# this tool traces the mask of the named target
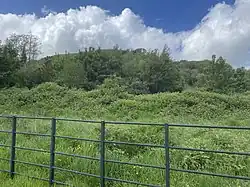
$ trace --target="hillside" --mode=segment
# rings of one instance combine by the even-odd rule
[[[32,89],[14,88],[0,90],[0,102],[1,106],[0,111],[2,114],[7,113],[13,113],[35,115],[51,116],[61,114],[60,116],[78,117],[91,119],[122,120],[134,120],[166,122],[176,123],[185,122],[197,123],[206,121],[219,123],[223,123],[223,121],[232,119],[241,120],[248,119],[250,107],[249,93],[233,95],[232,96],[208,92],[196,91],[187,91],[180,93],[165,93],[141,95],[135,95],[127,93],[124,88],[119,86],[119,84],[111,79],[107,79],[103,85],[92,91],[87,91],[80,89],[70,89],[66,87],[61,87],[54,83],[46,83]]]
[[[188,90],[202,90],[212,92],[227,94],[242,93],[250,91],[250,71],[242,67],[235,68],[231,66],[229,62],[221,56],[217,58],[214,54],[211,59],[205,59],[201,61],[185,61],[187,60],[175,61],[172,57],[166,45],[162,51],[156,50],[134,49],[124,50],[116,46],[112,49],[97,49],[90,47],[84,50],[80,50],[75,53],[56,54],[39,60],[35,58],[40,52],[38,48],[30,49],[26,49],[26,43],[30,43],[26,39],[34,36],[14,35],[8,38],[4,44],[0,43],[0,88],[7,88],[15,86],[22,88],[26,87],[31,88],[43,83],[52,82],[71,88],[80,88],[89,91],[96,89],[99,86],[108,78],[114,78],[119,79],[119,84],[124,86],[127,92],[134,94],[150,94],[168,92],[180,92]],[[36,46],[38,41],[35,38],[29,46]]]
[[[101,120],[154,122],[167,123],[202,124],[234,125],[248,126],[250,121],[250,70],[243,68],[234,68],[222,57],[217,57],[213,55],[211,59],[205,59],[201,61],[177,61],[171,58],[167,45],[162,51],[138,49],[132,50],[123,50],[116,46],[112,49],[107,50],[90,48],[70,54],[56,54],[39,60],[35,58],[40,54],[38,37],[31,35],[14,35],[0,43],[0,114],[13,114],[35,116],[49,116]],[[223,130],[211,130],[170,128],[170,144],[184,147],[203,148],[219,150],[246,151],[250,150],[250,141],[248,132]],[[223,155],[171,150],[171,167],[235,175],[250,176],[250,160],[242,156]],[[122,125],[116,126],[108,125],[107,133],[107,139],[110,140],[164,144],[164,129],[151,126],[147,127],[133,127]],[[164,150],[114,145],[107,147],[107,159],[144,163],[155,165],[164,165]],[[138,167],[123,166],[109,163],[106,168],[110,177],[164,185],[164,171]],[[234,186],[247,187],[249,183],[233,180],[193,175],[173,172],[171,176],[171,187],[195,187]],[[76,124],[72,122],[59,122],[57,134],[62,135],[95,139],[99,137],[100,126],[88,124]],[[70,140],[61,141],[57,140],[56,147],[58,151],[89,156],[98,157],[99,145]],[[98,174],[99,164],[94,161],[74,159],[60,155],[56,157],[56,165],[60,167]],[[89,187],[98,186],[98,180],[90,177],[79,177],[63,172],[56,172],[56,180]],[[17,141],[19,146],[32,147],[49,150],[49,139],[45,137],[36,137],[18,134]],[[18,130],[32,132],[49,133],[49,123],[41,120],[20,120],[18,122]],[[49,155],[19,150],[17,154],[17,160],[26,161],[35,161],[41,164],[49,164]],[[17,172],[48,178],[47,170],[29,166],[17,163]],[[23,178],[12,181],[5,174],[0,174],[1,185],[8,186],[33,186],[34,182]],[[0,129],[9,130],[11,122],[7,119],[0,119]],[[0,133],[0,144],[9,144],[11,140],[7,135]],[[9,151],[1,147],[0,152],[0,158],[9,159]],[[0,169],[8,169],[10,163],[0,160]],[[128,186],[110,182],[107,186]],[[45,185],[36,181],[36,187]]]
[[[216,93],[197,91],[188,91],[172,93],[165,93],[138,95],[128,94],[124,87],[119,86],[119,82],[107,78],[103,85],[89,92],[82,89],[71,89],[59,86],[54,83],[45,83],[31,89],[19,88],[0,89],[0,114],[12,114],[42,116],[50,116],[87,119],[96,119],[122,121],[136,121],[170,123],[234,125],[246,126],[250,124],[250,93],[231,95],[225,95]],[[242,152],[250,149],[249,132],[224,130],[184,129],[170,128],[170,139],[171,145],[186,147],[236,151]],[[250,176],[250,160],[244,156],[227,155],[182,151],[171,151],[171,167],[207,171],[235,175]],[[163,129],[154,127],[116,126],[108,125],[108,140],[164,144]],[[150,148],[142,149],[129,146],[107,147],[107,158],[109,159],[160,165],[164,165],[164,151]],[[107,164],[108,176],[123,179],[160,184],[164,184],[164,171],[138,167]],[[196,187],[201,186],[206,187],[233,186],[248,187],[250,184],[239,180],[225,179],[172,172],[171,177],[171,186],[176,187]],[[96,139],[99,135],[99,126],[69,122],[60,122],[57,134]],[[98,145],[69,140],[55,142],[58,151],[97,157],[98,155]],[[57,165],[65,168],[98,174],[98,163],[94,161],[68,158],[64,156],[57,156]],[[78,177],[65,172],[56,172],[56,180],[77,184],[81,186],[98,186],[98,180],[90,177]],[[48,122],[40,120],[19,120],[17,129],[27,131],[45,133],[49,132]],[[18,135],[18,146],[33,147],[44,149],[49,149],[49,139],[42,137],[38,138],[25,135]],[[42,164],[48,164],[50,158],[46,154],[18,151],[17,160],[36,162]],[[28,174],[48,178],[47,170],[17,164],[17,172],[24,172]],[[20,186],[20,184],[31,186],[34,182],[21,178],[12,182],[6,175],[0,173],[1,184],[5,186]],[[9,128],[11,122],[7,120],[0,119],[0,130]],[[7,135],[0,133],[0,144],[8,144],[11,140]],[[0,158],[8,158],[8,150],[0,148]],[[0,169],[8,169],[8,163],[0,160]],[[110,182],[109,186],[128,186]],[[45,186],[46,184],[36,181],[36,186]]]

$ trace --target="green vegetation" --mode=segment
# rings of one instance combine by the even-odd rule
[[[42,116],[53,116],[75,118],[131,121],[160,122],[200,124],[240,125],[245,126],[249,125],[250,109],[250,97],[249,93],[231,96],[214,93],[193,91],[187,91],[180,93],[162,93],[150,95],[135,95],[129,94],[121,87],[117,86],[113,80],[106,80],[104,84],[97,89],[90,91],[71,89],[59,86],[54,83],[43,84],[30,90],[21,88],[4,89],[0,92],[1,114],[16,114]],[[170,131],[170,141],[171,145],[187,147],[234,151],[248,151],[250,147],[249,131],[213,130],[182,128],[172,127]],[[250,176],[250,159],[244,156],[240,156],[182,151],[171,151],[171,166],[175,168],[181,168],[237,175]],[[108,140],[124,141],[146,143],[164,144],[164,129],[160,127],[145,127],[122,125],[117,126],[107,125],[108,131],[107,136]],[[107,159],[135,162],[164,166],[164,150],[151,148],[143,149],[131,146],[107,146]],[[118,178],[164,185],[164,171],[153,169],[113,164],[108,163],[106,167],[108,176]],[[237,180],[171,172],[171,186],[202,186],[206,187],[223,186],[233,186],[247,187],[249,183]],[[58,122],[58,135],[62,135],[98,139],[100,126],[98,125],[69,122]],[[57,151],[98,157],[98,144],[78,141],[57,139],[56,144]],[[95,174],[99,174],[99,162],[57,155],[56,160],[56,166]],[[18,130],[31,132],[50,133],[50,122],[45,120],[30,120],[18,119]],[[90,177],[79,177],[66,172],[56,172],[56,180],[76,184],[80,186],[98,186],[98,180]],[[18,146],[32,147],[43,149],[49,149],[49,138],[24,135],[17,135]],[[17,160],[34,162],[42,164],[49,164],[49,155],[27,151],[17,150]],[[28,175],[33,175],[44,178],[48,178],[48,170],[37,167],[17,164],[17,172],[23,172]],[[0,174],[3,186],[24,184],[28,186],[33,183],[18,177],[13,181],[4,174]],[[9,144],[11,139],[7,135],[0,133],[0,144]],[[1,119],[1,129],[10,129],[10,120]],[[1,147],[0,157],[8,159],[9,151]],[[9,169],[7,161],[1,161],[0,169]],[[108,186],[129,186],[110,182]],[[47,183],[40,182],[41,187]]]
[[[217,58],[213,55],[211,60],[206,60],[197,62],[189,61],[174,61],[170,56],[167,46],[161,51],[155,50],[151,51],[147,51],[143,49],[131,50],[124,50],[120,49],[116,46],[111,50],[105,50],[90,48],[74,54],[55,55],[38,60],[35,58],[39,53],[39,41],[34,35],[12,35],[0,46],[0,87],[10,87],[14,86],[31,88],[45,82],[54,82],[62,86],[73,88],[81,88],[88,91],[95,89],[104,82],[105,79],[114,77],[119,78],[119,84],[123,86],[129,93],[138,94],[144,94],[164,92],[181,92],[187,90],[203,90],[226,94],[239,93],[250,91],[250,71],[243,68],[234,68],[221,57]]]
[[[250,125],[250,71],[243,68],[234,68],[221,57],[212,56],[212,60],[206,60],[198,62],[172,60],[166,46],[162,52],[156,51],[147,51],[143,49],[131,50],[121,50],[117,46],[110,50],[103,50],[90,48],[75,54],[56,55],[37,60],[36,56],[40,53],[38,38],[31,35],[13,35],[0,45],[0,114],[13,114],[35,116],[50,116],[99,120],[156,122],[165,123],[208,124],[246,126]],[[245,152],[249,151],[250,147],[249,132],[242,131],[184,128],[170,127],[170,144],[174,146]],[[245,156],[228,155],[171,150],[171,167],[178,168],[235,175],[250,176],[250,159]],[[164,144],[164,127],[117,125],[107,124],[107,140],[145,143]],[[108,145],[106,151],[106,159],[141,163],[164,166],[164,150],[158,149],[127,146]],[[160,170],[107,163],[106,172],[110,177],[160,185],[164,186],[165,172]],[[218,187],[216,186],[245,187],[250,186],[249,182],[237,180],[171,172],[171,186],[176,187]],[[99,139],[100,125],[58,121],[57,126],[57,135]],[[58,138],[56,144],[56,151],[96,157],[100,154],[98,144],[71,140],[62,140]],[[56,165],[60,167],[99,175],[99,162],[56,155]],[[83,177],[60,171],[56,171],[56,180],[85,187],[91,186],[98,186],[100,180],[90,177]],[[50,133],[50,121],[42,120],[18,119],[18,131],[46,133]],[[45,137],[39,137],[17,134],[17,145],[49,150],[50,139]],[[47,186],[47,183],[32,180],[17,176],[12,181],[6,174],[0,173],[1,186],[35,186]],[[33,162],[41,164],[49,164],[49,154],[41,153],[17,150],[17,160]],[[17,172],[38,177],[48,178],[48,170],[37,167],[17,163]],[[0,119],[0,130],[9,130],[11,122],[9,119]],[[0,144],[10,144],[11,138],[6,134],[0,132]],[[0,147],[0,157],[8,159],[10,154],[8,149]],[[5,161],[0,161],[0,169],[9,169],[9,164]],[[108,186],[132,186],[109,181]]]

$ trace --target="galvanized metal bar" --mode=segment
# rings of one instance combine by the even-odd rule
[[[12,118],[14,116],[12,115],[0,115],[0,118]]]
[[[44,153],[49,153],[51,152],[46,150],[40,149],[29,148],[25,147],[15,146],[16,149],[23,150],[32,151]]]
[[[10,175],[13,180],[14,177],[15,167],[15,163],[14,159],[15,161],[16,151],[15,147],[16,143],[16,129],[17,119],[14,115],[12,118],[12,139],[10,153]]]
[[[112,121],[108,122],[101,121],[87,120],[75,119],[57,118],[53,118],[51,122],[52,127],[51,131],[51,135],[47,134],[36,133],[22,132],[16,132],[17,119],[32,119],[51,120],[51,117],[41,117],[19,116],[0,115],[0,118],[12,118],[12,131],[0,130],[0,133],[12,133],[12,141],[11,145],[0,144],[0,147],[5,147],[10,148],[11,154],[10,159],[0,158],[0,160],[10,161],[10,170],[0,170],[0,172],[5,172],[10,173],[11,178],[13,178],[15,174],[26,176],[16,172],[15,171],[15,163],[19,163],[31,165],[38,166],[50,169],[49,179],[44,179],[36,177],[31,176],[27,176],[28,177],[41,180],[48,181],[51,185],[56,183],[61,184],[70,185],[65,183],[54,180],[54,170],[57,169],[63,171],[71,172],[77,174],[100,178],[101,187],[105,187],[105,180],[121,182],[144,186],[155,186],[157,185],[144,184],[137,182],[105,177],[105,162],[130,165],[153,168],[158,169],[166,169],[166,187],[170,187],[170,171],[173,171],[189,173],[229,178],[245,180],[250,180],[250,177],[240,176],[233,176],[224,174],[220,174],[197,171],[190,170],[178,169],[170,168],[170,157],[169,153],[170,149],[192,151],[196,151],[212,153],[216,153],[238,155],[250,156],[250,152],[236,152],[216,150],[208,150],[192,148],[188,148],[175,146],[169,146],[169,127],[177,127],[184,128],[182,127],[196,128],[217,129],[240,130],[250,130],[250,127],[228,126],[220,126],[196,125],[174,124],[140,123],[142,122],[116,122]],[[146,125],[165,126],[165,145],[161,145],[145,144],[124,142],[114,141],[105,141],[105,124],[121,125],[119,124],[130,125]],[[113,160],[105,160],[105,143],[121,145],[141,146],[159,148],[165,148],[166,167],[157,166],[145,164],[125,162]],[[84,138],[79,138],[68,136],[56,136],[56,120],[65,121],[79,122],[94,123],[101,123],[101,140],[95,140]],[[85,156],[78,155],[59,152],[55,152],[55,141],[56,137],[64,139],[80,140],[85,141],[100,143],[100,158],[96,158]],[[100,161],[100,176],[92,174],[71,170],[60,168],[55,167],[55,156],[56,154],[75,157],[93,160]],[[16,146],[16,134],[32,135],[37,136],[51,137],[50,151],[38,149],[28,148]],[[15,160],[15,155],[17,149],[47,153],[50,153],[50,166],[46,165],[27,162]]]
[[[54,174],[55,158],[55,142],[56,126],[56,119],[54,118],[52,118],[51,123],[51,134],[50,151],[50,166],[49,171],[50,169],[49,174],[49,184],[51,187],[54,183]]]
[[[2,158],[0,158],[0,160],[5,161],[10,161],[10,159]]]
[[[28,165],[41,167],[46,168],[50,168],[50,166],[48,165],[39,164],[35,163],[27,162],[25,161],[15,160],[16,163],[19,163]]]
[[[51,117],[40,117],[36,116],[38,117],[32,116],[22,116],[16,115],[17,118],[22,119],[28,119],[41,120],[51,120]]]
[[[166,187],[170,187],[170,162],[169,147],[169,128],[168,124],[165,124],[165,161],[166,165],[165,172],[165,179]]]
[[[69,156],[79,158],[87,159],[91,160],[100,161],[100,159],[98,158],[91,157],[87,156],[83,156],[75,154],[72,154],[60,152],[55,152],[55,154],[66,156]]]
[[[12,133],[12,131],[4,130],[0,130],[0,133]]]
[[[99,178],[101,177],[98,175],[88,173],[82,172],[77,171],[63,168],[57,167],[53,167],[58,170],[72,173],[80,175],[92,177]]]
[[[221,177],[225,178],[229,178],[236,179],[245,180],[249,181],[250,179],[250,177],[242,176],[235,176],[224,174],[218,174],[214,173],[204,172],[199,171],[191,170],[180,169],[170,168],[170,170],[174,171],[187,173],[198,174],[210,176]]]
[[[186,127],[205,128],[212,128],[227,129],[231,129],[246,130],[250,130],[250,127],[229,126],[220,126],[210,125],[212,126],[204,125],[200,125],[192,124],[194,125],[186,124],[168,124],[169,126],[182,127]],[[137,122],[131,122],[113,121],[106,121],[106,124],[112,124],[117,125],[121,124],[128,125],[141,125],[164,126],[164,124],[160,123],[155,123]],[[102,121],[88,120],[77,119],[63,118],[56,118],[56,120],[65,121],[85,122],[88,123],[99,123]],[[31,119],[52,120],[51,119],[51,117],[40,117],[24,116],[20,116],[16,115],[16,118]],[[10,115],[0,115],[0,118],[12,118],[12,116]]]
[[[100,185],[101,187],[105,187],[105,121],[102,121],[101,124],[101,128],[100,141],[101,139],[100,146]]]
[[[141,186],[156,187],[161,187],[159,185],[147,184],[142,183],[133,181],[118,179],[109,177],[105,177],[106,180],[120,182],[122,183],[133,184]]]
[[[35,133],[27,132],[16,132],[16,134],[28,135],[39,136],[45,137],[49,137],[52,135],[48,134]]]
[[[221,129],[236,130],[250,130],[250,127],[230,126],[218,126],[202,125],[194,125],[186,124],[188,125],[182,124],[169,124],[169,126],[174,127],[181,127],[196,128],[200,128],[215,129]]]
[[[117,125],[121,124],[132,125],[145,125],[160,126],[164,126],[164,124],[160,123],[155,123],[139,122],[128,122],[116,121],[118,122],[114,121],[106,121],[106,124],[115,124],[113,125],[117,124]],[[77,122],[94,123],[101,123],[101,121],[95,120],[87,120],[79,119],[65,118],[61,118],[59,117],[55,119],[58,121],[68,121]],[[18,118],[29,119],[39,119],[43,120],[41,119],[49,120],[52,118],[50,117],[41,117],[25,116],[17,116],[19,115],[15,116]],[[13,116],[7,115],[0,115],[0,117],[5,118],[10,118]]]
[[[11,172],[8,170],[4,170],[0,169],[0,172],[9,173]]]
[[[10,148],[11,146],[10,145],[0,144],[0,147]]]
[[[34,179],[48,182],[50,180],[43,178],[41,178],[33,176],[26,175],[18,172],[14,172],[14,174],[21,176],[24,176],[25,177]]]
[[[139,122],[129,122],[115,121],[106,121],[105,120],[106,124],[120,125],[124,124],[125,125],[138,125],[142,126],[140,125],[153,126],[164,126],[164,124],[160,123],[153,123]]]
[[[178,150],[193,151],[205,152],[212,153],[225,154],[240,155],[246,156],[250,156],[250,152],[233,152],[229,151],[213,150],[207,150],[203,149],[191,148],[179,147],[175,146],[171,146],[168,148]]]
[[[105,143],[114,144],[126,145],[137,146],[149,147],[156,148],[166,148],[164,147],[166,146],[162,145],[148,144],[136,143],[123,142],[115,141],[107,141],[106,139]]]
[[[113,163],[121,164],[134,166],[145,167],[157,169],[164,169],[165,171],[165,167],[152,165],[144,164],[137,163],[125,162],[114,160],[105,160],[106,161],[104,162]]]
[[[68,136],[62,136],[58,135],[54,137],[58,138],[67,139],[75,140],[86,141],[91,142],[100,143],[100,140],[89,139],[85,138],[79,138]]]
[[[118,122],[114,121],[106,121],[106,124],[112,124],[116,125],[117,123],[117,125],[121,124],[132,125],[146,125],[159,126],[163,126],[163,124],[161,123],[154,123],[138,122],[126,122],[116,121]],[[59,117],[55,119],[58,121],[66,121],[77,122],[94,123],[101,123],[101,121],[95,120],[87,120],[79,119],[65,118],[61,118]],[[51,117],[41,117],[25,116],[18,116],[18,115],[15,117],[25,119],[32,119],[51,120]],[[7,115],[0,115],[0,117],[5,118],[10,118],[13,116]]]
[[[57,121],[61,121],[74,122],[79,122],[83,123],[81,122],[86,123],[94,123],[98,124],[102,121],[90,120],[77,119],[63,118],[56,118]]]

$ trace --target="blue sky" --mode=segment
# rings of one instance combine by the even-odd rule
[[[33,13],[33,11],[36,15],[41,16],[41,9],[46,5],[48,9],[58,12],[64,12],[71,8],[79,8],[79,6],[94,5],[98,6],[104,9],[109,10],[111,14],[119,15],[124,8],[130,8],[135,14],[139,14],[143,19],[146,25],[153,26],[158,28],[162,28],[168,32],[177,32],[192,29],[195,25],[199,23],[202,18],[208,13],[208,9],[220,2],[224,2],[221,0],[69,0],[37,0],[39,1],[31,0],[1,0],[0,13],[14,13],[16,14]],[[235,0],[224,0],[225,3],[229,4],[233,4]]]
[[[42,52],[42,56],[52,55],[56,53],[73,52],[89,47],[111,48],[118,43],[119,48],[128,49],[144,48],[147,49],[157,49],[161,50],[166,44],[170,49],[172,58],[178,60],[198,60],[211,59],[212,55],[221,56],[235,67],[250,67],[250,0],[143,0],[37,0],[0,0],[0,40],[5,40],[11,33],[24,34],[31,32],[39,38],[42,44],[41,48]],[[50,15],[41,9],[53,11]]]

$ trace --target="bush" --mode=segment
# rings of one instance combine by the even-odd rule
[[[0,113],[5,114],[38,115],[101,120],[156,122],[163,123],[208,124],[235,125],[240,126],[249,125],[250,111],[250,97],[244,94],[236,95],[226,95],[197,91],[177,93],[162,93],[150,95],[134,95],[126,93],[120,78],[108,78],[98,89],[87,92],[81,89],[69,89],[53,83],[45,83],[31,89],[10,88],[0,90]],[[223,130],[211,130],[192,128],[182,128],[170,127],[170,145],[175,146],[217,150],[224,150],[241,152],[249,150],[250,143],[248,133],[243,131],[235,132]],[[171,150],[171,167],[204,171],[246,176],[250,174],[249,159],[243,156],[231,156],[175,150]],[[153,144],[164,145],[164,127],[146,126],[112,125],[107,124],[106,139],[112,141]],[[111,144],[106,143],[107,159],[114,159],[129,162],[134,162],[164,166],[164,149]],[[140,167],[125,166],[108,163],[106,168],[110,175],[117,178],[125,178],[137,181],[153,183],[163,185],[165,180],[163,171]],[[94,125],[69,123],[63,128],[58,121],[58,128],[57,133],[78,137],[97,139],[100,134],[100,124]],[[71,141],[59,140],[57,144],[57,149],[61,147],[61,151],[91,156],[98,157],[99,143],[92,146],[78,141]],[[84,172],[93,172],[98,174],[99,162],[82,161],[61,156],[58,161],[61,166],[80,170]],[[18,130],[33,131],[48,133],[50,126],[48,121],[44,122],[26,121],[18,120]],[[195,177],[184,177],[173,173],[172,180],[175,186],[179,186],[183,184],[191,186],[199,186],[203,179]],[[23,136],[17,141],[22,145],[28,144],[31,146],[47,148],[49,144],[42,140],[34,137]],[[68,182],[81,182],[89,186],[99,184],[97,179],[84,179],[69,175],[60,174],[59,178],[64,181],[66,175]],[[35,158],[39,161],[45,162],[45,156],[26,154],[19,153],[23,159]],[[229,182],[214,179],[213,184],[228,186]],[[7,130],[11,121],[1,121],[2,128]],[[44,171],[28,169],[27,172],[46,175]],[[5,157],[8,152],[0,151],[0,157]],[[238,182],[230,182],[230,186],[237,186]],[[6,136],[1,136],[0,139],[5,143]],[[116,186],[116,183],[109,183],[110,186]],[[0,163],[0,168],[7,166]]]

